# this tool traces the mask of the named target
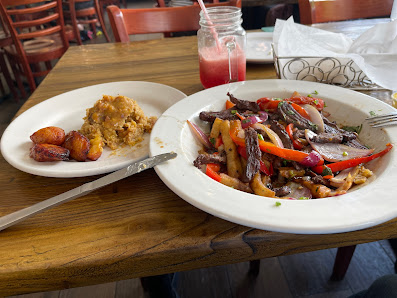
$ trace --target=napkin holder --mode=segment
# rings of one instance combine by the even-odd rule
[[[385,88],[373,83],[355,63],[352,59],[347,58],[325,57],[279,57],[276,52],[272,43],[272,51],[276,72],[279,79],[309,81],[323,83],[347,88],[355,90],[384,90]]]

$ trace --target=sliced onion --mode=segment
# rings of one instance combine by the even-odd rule
[[[213,146],[209,140],[208,136],[196,125],[188,120],[187,121],[187,122],[191,129],[193,133],[193,134],[198,141],[206,147],[208,148],[212,148]]]
[[[259,123],[263,121],[261,118],[255,115],[254,116],[250,116],[245,118],[245,119],[241,121],[242,128],[244,129],[255,124],[255,123]]]
[[[277,146],[277,147],[284,148],[283,144],[280,138],[277,134],[276,132],[264,125],[259,123],[257,123],[252,126],[252,127],[257,129],[265,131],[268,136],[273,144]]]
[[[367,156],[373,153],[374,149],[363,149],[355,148],[341,144],[331,143],[316,143],[312,141],[311,142],[311,138],[316,135],[315,133],[307,129],[306,128],[305,133],[306,140],[310,143],[311,147],[319,153],[325,160],[330,162],[334,162],[352,159]]]
[[[313,151],[310,152],[309,155],[304,158],[300,163],[301,164],[306,167],[312,167],[318,164],[318,163],[321,159],[321,155],[317,152],[313,150]]]
[[[357,167],[350,168],[343,170],[337,175],[336,176],[329,179],[331,185],[338,188],[344,184],[346,179],[349,174],[353,177],[355,177],[356,176],[358,171],[359,171],[359,166],[355,166]]]
[[[295,199],[299,199],[303,197],[306,198],[311,199],[312,197],[311,191],[306,187],[298,183],[294,182],[289,182],[285,185],[287,186],[291,189],[291,193],[287,196],[294,198]]]
[[[267,120],[268,118],[268,113],[267,113],[263,111],[259,111],[258,113],[260,118],[263,122]]]
[[[324,132],[324,122],[320,113],[314,106],[307,104],[305,104],[301,106],[306,110],[309,115],[310,119],[311,122],[317,125],[318,129],[318,132]]]

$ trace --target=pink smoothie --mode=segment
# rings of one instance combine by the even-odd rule
[[[229,72],[228,55],[226,49],[219,50],[215,47],[213,48],[204,48],[200,49],[199,54],[200,79],[204,88],[208,88],[227,83],[229,83]],[[238,74],[237,81],[244,81],[246,77],[246,60],[244,51],[239,47],[234,50],[237,51],[237,58],[235,54],[232,54],[232,65],[234,65],[236,58],[237,60]]]

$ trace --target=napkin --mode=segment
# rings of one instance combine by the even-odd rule
[[[397,20],[387,23],[378,24],[366,31],[355,40],[353,40],[344,34],[331,32],[295,23],[292,17],[285,21],[277,19],[275,26],[273,37],[274,48],[278,57],[334,57],[339,59],[343,63],[353,60],[355,64],[351,66],[357,71],[362,70],[367,77],[373,82],[384,88],[393,90],[397,90]],[[354,72],[351,72],[349,75],[354,77]]]

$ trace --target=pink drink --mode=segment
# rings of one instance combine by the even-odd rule
[[[199,53],[200,79],[204,88],[208,88],[216,86],[227,83],[229,83],[229,68],[228,53],[226,48],[222,48],[220,51],[216,46],[212,48],[200,48]],[[244,81],[246,77],[246,59],[244,51],[238,46],[233,50],[238,52],[237,53],[231,52],[231,60],[232,70],[237,64],[237,81]],[[236,76],[232,75],[232,79]]]

